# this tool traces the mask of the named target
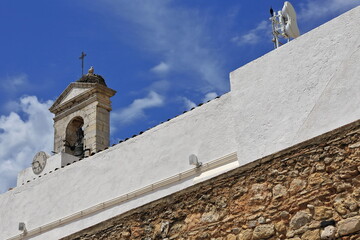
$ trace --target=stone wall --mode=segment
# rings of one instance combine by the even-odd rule
[[[62,239],[64,240],[109,239],[199,239],[230,240],[241,239],[245,240],[270,239],[302,239],[306,240],[325,239],[360,239],[360,216],[359,212],[360,200],[360,120],[325,134],[256,161],[217,177],[133,210]]]

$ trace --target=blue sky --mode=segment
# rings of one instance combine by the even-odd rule
[[[103,76],[110,87],[118,92],[112,99],[113,112],[111,118],[111,142],[114,143],[157,125],[161,122],[174,117],[202,102],[204,102],[229,91],[229,73],[247,63],[273,50],[270,32],[269,11],[270,5],[276,10],[282,9],[283,1],[275,0],[245,0],[241,1],[199,0],[117,0],[88,1],[58,0],[51,1],[43,0],[26,1],[2,0],[0,4],[1,49],[0,60],[0,193],[5,191],[16,184],[16,176],[19,171],[30,166],[32,159],[36,152],[43,150],[50,152],[53,146],[52,116],[47,110],[52,103],[69,84],[81,77],[81,63],[79,57],[82,51],[86,52],[85,71],[92,65],[95,69],[95,73]],[[360,4],[357,0],[295,0],[291,1],[298,13],[298,23],[301,33],[305,33],[327,21]]]

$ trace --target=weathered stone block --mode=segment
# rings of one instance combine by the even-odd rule
[[[255,204],[256,203],[260,203],[268,200],[271,196],[271,192],[269,191],[268,184],[264,183],[259,184],[255,183],[257,184],[253,184],[250,190],[250,194],[253,196],[250,199],[251,202]]]
[[[315,210],[313,218],[316,220],[323,220],[330,219],[333,215],[333,209],[329,207],[319,206],[320,207],[315,207]]]
[[[272,191],[273,193],[273,198],[275,198],[275,199],[283,197],[287,195],[287,191],[286,187],[280,184],[276,184],[278,185],[275,185]]]
[[[335,210],[341,215],[344,215],[348,212],[345,206],[342,202],[335,202],[334,205]]]
[[[321,233],[321,239],[326,239],[333,240],[335,237],[336,232],[336,228],[333,226],[328,226],[326,227],[325,227],[323,231]]]
[[[237,240],[237,237],[233,234],[229,234],[228,236],[227,234],[226,240]]]
[[[347,235],[360,231],[360,216],[358,216],[350,218],[340,221],[337,226],[338,226],[338,232],[339,236],[343,236]]]
[[[214,222],[219,220],[220,216],[220,215],[216,210],[212,210],[212,211],[204,213],[201,218],[201,221],[204,222]]]
[[[273,224],[263,224],[265,225],[260,225],[255,228],[253,232],[253,239],[257,240],[258,239],[265,239],[269,238],[275,234],[275,229]]]
[[[252,239],[253,231],[254,230],[248,229],[244,230],[238,235],[238,240],[250,240]]]
[[[286,225],[284,221],[280,221],[280,222],[275,223],[275,228],[277,232],[285,232],[286,230]]]
[[[328,174],[324,173],[317,172],[312,174],[311,174],[308,179],[310,185],[316,185],[320,184],[324,182],[327,175]]]
[[[303,240],[319,240],[320,238],[320,233],[319,229],[315,229],[317,230],[308,231],[303,234],[301,238]]]
[[[292,218],[290,222],[290,228],[295,230],[300,228],[304,226],[310,222],[311,220],[311,215],[308,213],[304,211],[299,211],[301,212],[297,212]]]
[[[295,179],[291,181],[293,182],[290,183],[289,192],[292,193],[297,193],[304,189],[305,188],[307,184],[306,181],[298,178]]]

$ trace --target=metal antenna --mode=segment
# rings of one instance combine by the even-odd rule
[[[288,43],[289,42],[291,37],[292,38],[297,38],[300,34],[296,21],[296,14],[295,10],[289,1],[285,1],[282,10],[275,12],[271,6],[270,11],[270,16],[271,14],[270,20],[272,23],[272,32],[273,38],[272,40],[274,44],[274,48],[277,48],[283,44],[283,43],[280,42],[280,38],[286,39]]]
[[[80,57],[78,58],[81,59],[82,63],[82,75],[81,76],[85,75],[84,74],[83,72],[84,68],[84,60],[85,56],[88,56],[83,52],[82,52]]]

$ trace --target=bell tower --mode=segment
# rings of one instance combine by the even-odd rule
[[[70,83],[68,87],[64,90],[54,103],[49,110],[55,114],[54,121],[54,152],[58,153],[65,152],[81,158],[86,151],[95,152],[102,150],[109,146],[110,130],[110,119],[111,103],[110,98],[115,95],[116,91],[107,87],[105,81],[100,75],[94,74],[94,70],[92,66],[88,72],[75,82]]]

